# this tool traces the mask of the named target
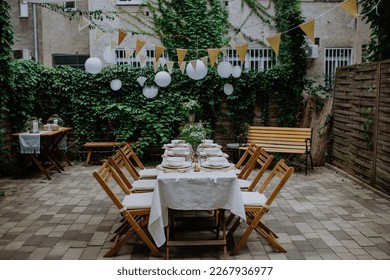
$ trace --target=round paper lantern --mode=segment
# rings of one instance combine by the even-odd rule
[[[145,97],[150,99],[156,97],[158,92],[158,88],[155,86],[147,86],[143,88],[143,94]]]
[[[161,87],[165,87],[169,85],[171,82],[171,77],[169,73],[165,71],[159,71],[155,76],[154,81],[157,85]]]
[[[232,73],[232,68],[233,68],[231,64],[230,63],[226,61],[223,61],[218,64],[217,71],[220,77],[223,78],[228,78]]]
[[[147,77],[141,76],[137,78],[137,81],[140,85],[142,87],[147,79],[145,78]]]
[[[240,77],[242,73],[242,68],[239,66],[237,65],[233,67],[232,70],[232,76],[236,78]]]
[[[116,79],[114,80],[112,80],[110,84],[112,90],[116,91],[120,89],[122,85],[122,82],[120,80]]]
[[[110,46],[109,46],[104,49],[103,56],[104,60],[108,63],[115,63],[116,61],[116,56],[115,51],[112,51]]]
[[[207,69],[203,62],[200,60],[196,60],[196,70],[192,65],[192,63],[188,63],[186,68],[186,72],[189,77],[194,80],[199,80],[204,78],[207,74]]]
[[[99,58],[95,57],[91,57],[87,59],[85,63],[85,68],[87,72],[92,74],[96,74],[100,72],[102,72],[101,71],[103,67],[102,62]]]
[[[227,83],[224,85],[224,93],[227,95],[231,95],[233,92],[233,86],[231,84]]]

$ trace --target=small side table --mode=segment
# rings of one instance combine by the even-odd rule
[[[237,163],[241,156],[241,151],[243,150],[239,148],[241,147],[245,147],[247,145],[244,143],[230,143],[226,144],[227,149],[232,151],[233,155],[233,160],[236,164]]]

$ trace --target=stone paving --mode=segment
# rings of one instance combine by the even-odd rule
[[[29,179],[0,179],[0,191],[3,195],[0,199],[0,260],[47,260],[138,259],[155,259],[136,236],[112,258],[102,257],[111,246],[110,239],[119,223],[119,215],[117,210],[91,174],[98,166],[83,167],[79,164],[66,168],[62,174],[53,174],[53,181],[48,181],[38,174]],[[238,255],[228,258],[247,260],[257,259],[274,260],[390,260],[390,207],[389,200],[358,184],[336,171],[327,167],[317,167],[306,176],[301,172],[296,172],[279,195],[266,217],[265,221],[279,236],[279,241],[288,253],[278,253],[254,232]],[[176,248],[171,251],[171,259],[223,259],[222,248]],[[245,225],[242,225],[236,233],[241,233]],[[166,253],[163,246],[161,252]]]

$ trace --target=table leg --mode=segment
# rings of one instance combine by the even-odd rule
[[[51,180],[51,178],[48,173],[46,169],[44,168],[40,162],[36,157],[35,154],[31,154],[30,157],[32,160],[36,165],[39,169],[41,173],[47,177],[47,179]]]

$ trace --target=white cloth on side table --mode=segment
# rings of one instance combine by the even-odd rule
[[[40,152],[40,135],[44,133],[48,133],[46,131],[42,131],[38,133],[23,133],[19,134],[19,138],[20,148],[22,154],[39,154]]]

